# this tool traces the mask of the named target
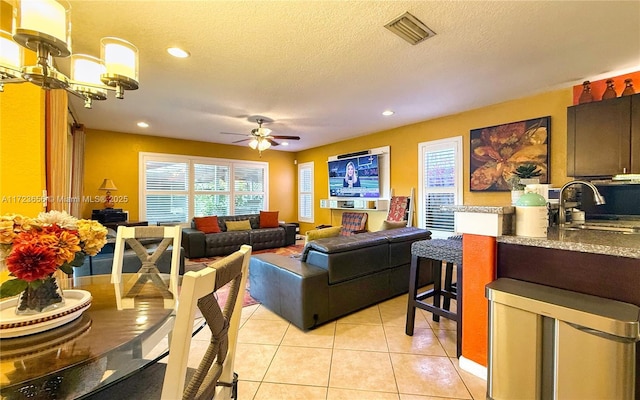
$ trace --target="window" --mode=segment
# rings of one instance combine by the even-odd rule
[[[188,222],[195,216],[252,214],[268,208],[267,194],[268,190],[268,163],[171,155],[148,153],[140,153],[141,173],[140,216],[151,224],[158,222]]]
[[[419,227],[429,229],[434,237],[448,237],[454,232],[454,217],[453,212],[444,212],[439,210],[441,205],[462,204],[462,165],[461,161],[462,143],[462,137],[453,138],[426,142],[419,144],[419,180],[420,184],[418,196],[419,204]]]
[[[313,203],[314,195],[313,191],[314,183],[314,162],[310,162],[306,163],[298,164],[298,188],[299,198],[298,202],[299,206],[298,215],[298,220],[301,222],[305,222],[314,223],[314,216],[313,214],[314,210]]]

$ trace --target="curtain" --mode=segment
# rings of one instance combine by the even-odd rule
[[[49,199],[47,203],[47,211],[54,210],[70,212],[70,188],[71,186],[68,159],[68,149],[67,145],[68,125],[68,100],[67,93],[63,90],[48,90],[46,93],[45,116],[46,156],[46,183],[47,195]]]
[[[73,136],[72,151],[71,178],[71,198],[77,200],[70,203],[70,214],[78,218],[81,218],[81,202],[79,201],[82,197],[83,193],[84,167],[85,136],[84,125],[78,124],[74,124],[72,127],[72,138]]]

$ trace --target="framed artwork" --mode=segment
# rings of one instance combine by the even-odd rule
[[[522,165],[533,164],[540,173],[538,177],[541,183],[549,183],[549,154],[550,116],[482,128],[470,130],[470,191],[507,191],[511,190],[509,179],[517,168]]]

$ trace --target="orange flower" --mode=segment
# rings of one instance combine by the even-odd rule
[[[42,244],[54,250],[56,254],[57,264],[59,266],[65,263],[73,261],[76,253],[81,251],[80,242],[77,231],[73,230],[66,230],[61,228],[57,225],[53,225],[43,229],[43,234],[40,235],[38,240]]]
[[[14,247],[13,250],[7,259],[7,267],[11,274],[17,278],[29,282],[45,278],[57,270],[55,251],[50,248],[33,243],[24,243],[23,245]]]

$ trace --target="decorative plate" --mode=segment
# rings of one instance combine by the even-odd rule
[[[58,327],[72,321],[77,318],[90,306],[92,298],[90,292],[83,290],[73,290],[64,290],[65,304],[63,307],[53,310],[33,315],[15,315],[15,307],[19,298],[16,297],[0,302],[0,338],[10,338],[28,335],[41,332]]]

